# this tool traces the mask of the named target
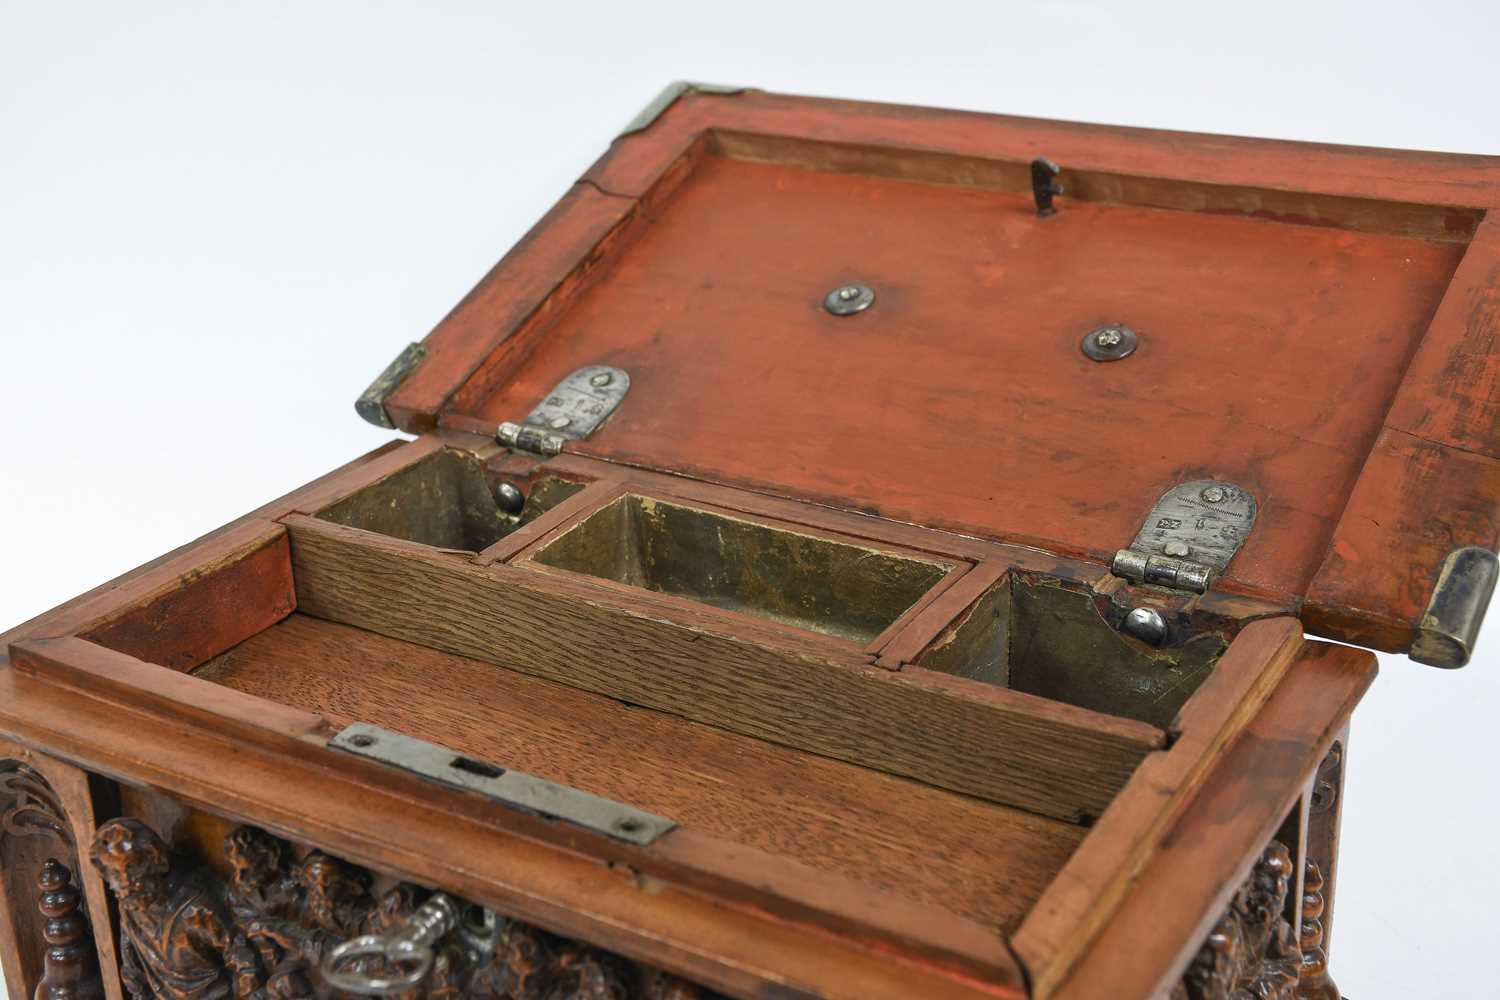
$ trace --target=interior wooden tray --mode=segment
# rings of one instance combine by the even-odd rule
[[[1069,966],[1128,891],[1164,829],[1301,653],[1300,627],[1287,617],[1245,624],[1257,607],[1214,597],[1186,618],[1230,622],[1228,648],[1192,670],[1193,692],[1163,727],[1025,692],[934,662],[974,643],[957,634],[1000,602],[1025,616],[1016,588],[1052,587],[1092,614],[1105,573],[1043,555],[594,463],[560,460],[536,471],[531,496],[551,495],[487,546],[491,514],[468,476],[490,476],[485,466],[430,438],[399,447],[340,481],[182,556],[158,586],[85,605],[59,621],[67,634],[12,643],[11,659],[24,676],[162,720],[143,729],[204,734],[265,756],[259,771],[318,766],[321,795],[340,782],[420,797],[420,823],[482,823],[704,894],[751,921],[773,914],[991,982],[1014,977],[1013,947],[1035,969]],[[535,562],[535,556],[622,497],[649,495],[812,539],[872,547],[938,568],[927,591],[874,640],[833,634]],[[351,720],[373,723],[671,817],[679,827],[646,848],[492,805],[326,747],[329,736]],[[578,903],[564,915],[513,889],[481,881],[475,898],[586,937],[592,903]],[[1245,854],[1284,818],[1302,779],[1288,771],[1222,848]],[[286,826],[250,806],[224,807],[278,830],[316,834],[317,809]],[[453,507],[454,496],[473,500],[459,520],[418,514],[410,505]],[[627,935],[621,946],[672,965],[677,959]]]
[[[1011,933],[1087,832],[1085,828],[695,723],[674,715],[628,706],[618,700],[298,613],[199,667],[195,676],[261,697],[318,713],[337,728],[358,721],[369,722],[662,815],[705,834],[951,911],[985,925]]]

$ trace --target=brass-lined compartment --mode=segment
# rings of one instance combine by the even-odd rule
[[[551,476],[540,476],[531,484],[519,516],[502,510],[496,498],[497,482],[477,455],[461,449],[443,448],[342,499],[316,514],[320,519],[442,549],[478,553],[584,488],[582,484]]]
[[[1157,648],[1123,634],[1100,608],[1109,606],[1108,599],[1081,584],[1011,571],[976,600],[915,660],[913,665],[1008,688],[1095,711],[1169,728],[1179,709],[1211,672],[1238,630],[1238,623],[1203,615],[1178,616],[1170,640]]]
[[[960,564],[932,556],[895,552],[853,539],[840,539],[780,524],[639,493],[625,493],[591,513],[559,535],[543,542],[525,558],[537,564],[683,598],[813,632],[865,643],[875,640]]]

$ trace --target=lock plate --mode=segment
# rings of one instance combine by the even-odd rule
[[[615,801],[494,764],[465,757],[449,749],[365,723],[353,723],[328,740],[328,746],[416,774],[429,780],[481,794],[510,807],[553,819],[565,821],[605,835],[639,845],[648,845],[677,826],[674,821]]]

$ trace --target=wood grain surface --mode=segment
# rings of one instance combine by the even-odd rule
[[[1448,546],[1500,544],[1489,466],[1465,458],[1497,448],[1489,346],[1495,334],[1496,225],[1484,213],[1500,204],[1500,159],[1177,133],[747,92],[731,95],[685,93],[646,129],[619,138],[550,216],[428,339],[431,356],[395,407],[413,428],[437,425],[488,435],[499,420],[519,418],[576,364],[606,362],[631,369],[638,389],[606,428],[576,451],[1101,560],[1127,541],[1159,492],[1187,478],[1221,475],[1249,488],[1261,503],[1262,521],[1221,585],[1297,612],[1305,595],[1315,633],[1404,650]],[[1076,350],[1083,332],[1104,322],[1126,322],[1146,334],[1143,348],[1120,365],[1092,366]],[[1026,163],[1041,154],[1062,164],[1063,212],[1041,221],[1031,212]],[[857,318],[830,318],[817,308],[822,293],[847,279],[878,286],[879,305]],[[1393,471],[1382,432],[1403,432],[1452,451]]]
[[[480,364],[507,340],[512,332],[536,313],[564,308],[571,294],[583,284],[606,239],[633,210],[633,201],[615,197],[587,185],[575,185],[432,331],[424,341],[428,356],[385,402],[386,410],[398,427],[413,432],[432,430],[436,413],[460,385],[474,375]]]
[[[190,670],[287,616],[295,607],[289,549],[284,529],[269,523],[246,546],[217,563],[197,566],[172,582],[164,592],[123,609],[82,634],[87,639],[149,662],[179,670]]]
[[[965,998],[1017,996],[1022,977],[999,935],[916,901],[894,908],[874,889],[744,848],[727,859],[739,874],[761,874],[738,894],[726,894],[726,880],[698,888],[661,879],[653,850],[615,845],[631,862],[607,864],[554,825],[470,795],[456,795],[414,776],[324,748],[327,731],[320,717],[162,668],[77,639],[39,639],[14,645],[14,665],[0,658],[0,729],[109,778],[147,785],[194,807],[322,847],[365,867],[444,888],[565,936],[582,938],[740,997],[813,995],[865,1000],[922,996]],[[133,664],[167,681],[164,691],[138,687],[136,699],[123,701],[99,682]],[[840,913],[839,902],[857,906],[862,920]],[[250,739],[239,726],[261,729]],[[245,713],[257,704],[271,712]]]
[[[370,722],[468,754],[658,813],[699,831],[870,883],[893,894],[927,901],[1009,932],[1085,835],[1082,828],[737,735],[508,670],[296,614],[201,667],[194,676],[323,715],[336,728],[357,721]]]
[[[966,159],[1025,164],[1038,155],[1048,156],[1068,170],[1165,178],[1250,191],[1304,192],[1321,198],[1362,199],[1433,206],[1445,230],[1460,233],[1473,228],[1475,209],[1500,206],[1500,157],[1358,147],[1146,129],[749,91],[733,95],[686,94],[644,131],[619,138],[584,177],[604,189],[629,196],[649,192],[659,175],[707,132],[731,132],[894,152],[907,161],[928,153],[948,154],[959,169],[941,178],[950,183],[973,183],[963,171]],[[1293,218],[1317,218],[1307,208]],[[1241,203],[1239,211],[1249,213],[1256,207]]]
[[[1027,194],[827,172],[707,155],[670,200],[473,414],[492,425],[528,412],[569,372],[587,363],[610,363],[632,372],[632,391],[607,424],[570,451],[1102,561],[1130,542],[1157,497],[1170,486],[1195,478],[1226,478],[1255,493],[1261,509],[1255,530],[1222,577],[1221,587],[1294,605],[1313,575],[1406,368],[1460,260],[1464,245],[1216,214],[1093,202],[1072,203],[1053,218],[1038,218]],[[1085,333],[1110,321],[1138,329],[1142,346],[1124,361],[1098,365],[1079,350]],[[876,305],[853,317],[832,316],[821,305],[828,290],[855,279],[877,289]]]
[[[1480,226],[1406,375],[1330,542],[1327,555],[1307,593],[1305,616],[1310,630],[1387,651],[1407,650],[1430,598],[1443,560],[1453,549],[1472,544],[1492,550],[1500,547],[1500,332],[1500,218],[1490,216]]]
[[[698,621],[669,620],[636,607],[638,600],[589,583],[504,565],[476,566],[465,558],[294,514],[285,520],[290,532],[299,608],[314,616],[499,665],[738,732],[1070,821],[1100,814],[1146,754],[1164,742],[1157,728],[1024,694],[917,670],[895,672],[868,665],[861,652],[842,660],[831,649],[810,643],[800,648],[780,636],[757,642],[740,615],[732,631],[708,608]]]

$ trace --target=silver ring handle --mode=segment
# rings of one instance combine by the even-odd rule
[[[326,983],[340,990],[363,995],[382,996],[404,992],[420,985],[430,972],[435,958],[432,946],[459,923],[459,906],[449,897],[440,893],[430,898],[401,926],[388,935],[363,935],[340,944],[326,954],[320,970]],[[401,971],[399,975],[373,975],[352,965],[366,959],[376,959]]]

